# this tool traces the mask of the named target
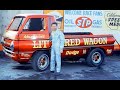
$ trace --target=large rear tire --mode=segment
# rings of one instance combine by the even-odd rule
[[[87,64],[90,66],[95,66],[96,67],[102,65],[104,61],[105,55],[104,51],[103,50],[99,48],[96,48],[91,51],[90,52],[87,57],[86,60]]]

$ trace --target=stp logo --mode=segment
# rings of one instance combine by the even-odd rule
[[[78,27],[83,28],[87,28],[91,26],[92,24],[92,20],[90,18],[86,17],[80,17],[78,18],[77,18],[75,22]]]

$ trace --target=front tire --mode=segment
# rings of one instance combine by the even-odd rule
[[[95,66],[95,67],[99,66],[104,62],[105,54],[103,50],[99,48],[95,48],[97,49],[93,49],[92,52],[91,50],[86,59],[87,64],[90,66]]]
[[[49,64],[49,56],[47,51],[39,51],[35,53],[32,59],[32,66],[34,70],[42,72],[41,71],[47,70],[46,69],[48,68]]]

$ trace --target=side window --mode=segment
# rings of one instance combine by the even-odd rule
[[[45,23],[43,22],[45,22],[45,18],[30,18],[27,22],[25,26],[23,31],[42,31],[46,29],[45,27]]]

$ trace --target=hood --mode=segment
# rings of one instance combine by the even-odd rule
[[[6,31],[3,35],[4,38],[8,38],[14,40],[15,39],[18,32],[19,31]]]

